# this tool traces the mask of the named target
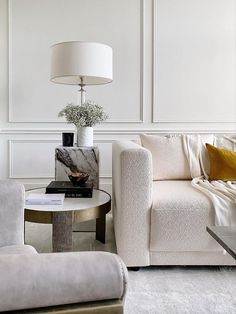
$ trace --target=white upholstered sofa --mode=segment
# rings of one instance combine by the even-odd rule
[[[59,253],[38,254],[32,246],[24,245],[24,188],[21,184],[8,180],[0,181],[0,312],[21,313],[52,313],[56,314],[83,313],[92,313],[97,314],[112,313],[116,314],[123,313],[123,301],[126,291],[127,273],[125,265],[117,255],[105,252],[81,252]]]
[[[113,208],[115,236],[118,253],[127,266],[134,267],[153,265],[235,265],[233,258],[224,252],[216,242],[206,231],[206,226],[215,225],[215,218],[213,205],[207,196],[192,186],[189,167],[185,158],[183,148],[179,141],[181,137],[169,137],[169,142],[165,144],[166,136],[160,146],[162,151],[160,155],[158,150],[156,155],[148,149],[136,143],[131,141],[118,141],[113,143]],[[205,142],[212,142],[213,135],[205,135]],[[223,141],[220,146],[225,146]],[[158,155],[163,156],[158,160]],[[172,150],[177,144],[176,149]]]

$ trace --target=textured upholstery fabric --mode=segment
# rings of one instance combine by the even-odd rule
[[[215,135],[213,134],[202,134],[200,135],[204,143],[208,143],[212,145],[213,145],[216,139]]]
[[[215,142],[213,143],[208,142],[208,143],[217,147],[225,148],[231,150],[236,151],[236,139],[235,134],[233,137],[227,136],[218,136],[215,138]],[[229,140],[230,139],[232,140]]]
[[[149,254],[150,212],[152,200],[152,165],[150,152],[138,145],[130,141],[118,141],[113,144],[113,212],[115,233],[117,249],[119,254],[122,258],[127,266],[142,266],[149,265]]]
[[[140,134],[142,146],[149,150],[152,154],[153,168],[153,180],[165,180],[186,179],[191,179],[190,171],[187,159],[184,152],[183,142],[181,136],[158,136],[154,135]]]
[[[0,242],[0,246],[17,245],[22,245],[24,240],[24,186],[17,182],[9,180],[2,180],[0,183]]]
[[[191,185],[191,181],[176,181],[157,181],[153,183],[153,202],[151,214],[151,236],[150,247],[151,251],[205,251],[222,250],[221,246],[207,233],[206,228],[207,225],[214,225],[215,218],[214,209],[211,202],[206,195],[202,193]]]
[[[194,252],[187,252],[189,251],[179,252],[174,251],[170,252],[150,252],[150,264],[153,265],[221,265],[236,266],[236,262],[229,254],[225,254],[221,252],[200,252],[202,251]]]
[[[34,248],[28,245],[23,245],[24,233],[24,186],[14,181],[0,181],[0,245],[0,312],[4,312],[14,310],[29,309],[74,303],[116,299],[123,300],[126,291],[127,273],[125,265],[117,255],[104,252],[55,253],[49,254],[38,254]]]
[[[122,299],[126,291],[127,275],[126,268],[120,258],[114,254],[103,252],[84,252],[76,253],[71,253],[35,254],[4,255],[0,257],[0,276],[1,280],[0,289],[0,311],[17,310],[31,308],[43,307],[55,305],[114,299]]]
[[[177,180],[153,182],[153,197],[152,193],[152,158],[149,151],[130,141],[121,141],[113,143],[113,214],[117,247],[117,252],[128,266],[165,265],[235,265],[235,261],[228,255],[223,253],[222,249],[206,232],[206,225],[214,225],[214,211],[211,202],[206,195],[193,188],[190,181]],[[214,135],[205,133],[202,137],[204,142],[214,144]],[[219,143],[225,142],[222,137]]]
[[[160,136],[154,135],[140,134],[140,137],[143,148],[144,147],[150,151],[152,155],[153,165],[153,180],[182,180],[191,179],[191,175],[189,165],[184,149],[183,140],[181,135],[174,135]],[[201,137],[204,143],[214,144],[214,134],[202,134]],[[199,172],[199,177],[201,174]]]
[[[37,253],[37,252],[34,247],[33,247],[29,245],[12,245],[10,246],[1,247],[0,250],[0,255],[5,254],[32,254]]]

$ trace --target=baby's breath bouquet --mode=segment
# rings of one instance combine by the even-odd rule
[[[69,104],[63,109],[59,112],[58,116],[60,117],[65,116],[66,119],[68,123],[73,123],[77,128],[86,127],[91,127],[106,120],[108,117],[106,113],[104,111],[103,107],[99,105],[92,101],[88,100],[83,104],[81,105],[77,105]]]

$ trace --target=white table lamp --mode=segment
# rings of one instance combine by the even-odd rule
[[[96,85],[110,83],[113,79],[113,72],[112,49],[111,47],[104,44],[93,42],[71,41],[69,42],[64,42],[56,44],[52,46],[51,73],[51,81],[55,83],[74,85],[80,86],[81,98],[81,104],[85,103],[85,94],[84,85]]]

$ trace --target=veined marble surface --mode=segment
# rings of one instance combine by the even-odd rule
[[[68,147],[58,146],[55,151],[55,179],[61,181],[69,181],[68,175],[72,172],[84,172],[89,174],[89,178],[87,182],[89,183],[93,183],[94,188],[99,188],[99,152],[98,147]]]
[[[84,172],[89,174],[88,183],[93,183],[93,188],[99,188],[99,151],[97,146],[89,147],[78,147],[74,146],[72,147],[58,146],[55,150],[55,180],[62,181],[69,181],[68,175],[72,172]],[[95,220],[91,221],[87,221],[77,224],[73,225],[74,230],[81,231],[95,231]]]

